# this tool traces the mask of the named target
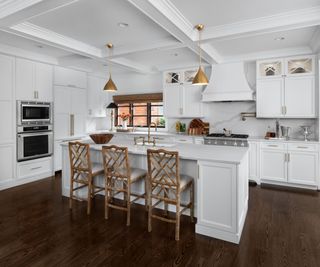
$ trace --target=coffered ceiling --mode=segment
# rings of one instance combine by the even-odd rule
[[[271,0],[267,1],[245,0],[241,1],[201,0],[196,1],[188,0],[5,0],[0,2],[0,43],[55,57],[60,64],[93,72],[106,72],[106,62],[112,61],[116,72],[129,72],[152,73],[168,69],[196,66],[198,61],[197,33],[193,25],[200,23],[204,24],[202,52],[205,64],[211,64],[242,60],[254,60],[263,58],[320,52],[320,0]],[[111,58],[105,47],[106,42],[113,42],[115,47]]]

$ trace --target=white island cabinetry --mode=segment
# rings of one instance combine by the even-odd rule
[[[187,174],[195,178],[195,209],[197,218],[196,233],[205,235],[235,243],[239,243],[243,226],[245,221],[248,204],[248,148],[214,146],[190,144],[186,143],[173,143],[169,150],[179,151],[181,174]],[[132,141],[118,138],[111,140],[110,144],[120,145],[128,147],[129,155],[132,167],[147,168],[147,159],[146,157],[147,147],[133,145]],[[69,190],[70,172],[68,148],[67,143],[62,143],[62,160],[63,164],[62,171],[62,194],[69,198]],[[91,149],[91,161],[101,163],[102,159],[101,150],[103,145],[96,145],[88,140],[82,142],[89,142]],[[133,190],[142,193],[144,189],[143,183],[137,185]],[[187,201],[189,196],[187,195],[182,195],[182,202]],[[102,175],[99,182],[103,186],[104,180]],[[86,195],[87,191],[82,191],[80,195]],[[173,207],[169,207],[173,211],[175,211]],[[140,204],[144,204],[143,200]]]

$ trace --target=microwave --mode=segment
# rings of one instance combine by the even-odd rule
[[[20,125],[27,125],[31,124],[35,125],[42,124],[52,124],[52,103],[50,102],[44,102],[22,101],[17,101],[17,124]]]

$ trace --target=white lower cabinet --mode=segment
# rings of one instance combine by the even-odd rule
[[[17,168],[17,178],[20,179],[29,178],[40,179],[39,177],[45,178],[53,175],[52,161],[52,157],[45,157],[47,158],[43,158],[32,160],[21,162],[18,163]]]
[[[0,145],[0,171],[1,169],[0,176],[0,189],[2,183],[7,182],[14,179],[15,173],[14,168],[15,170],[15,147],[12,143],[7,145]]]
[[[295,143],[268,143],[264,142],[261,144],[260,155],[260,176],[261,182],[268,183],[276,182],[277,183],[286,184],[292,186],[310,186],[314,187],[318,186],[319,180],[319,157],[318,146],[317,144]]]
[[[285,151],[277,150],[269,150],[265,148],[261,150],[261,179],[265,179],[275,181],[286,182],[287,180],[286,159],[286,155]]]
[[[289,153],[288,176],[288,182],[292,183],[308,185],[316,186],[318,178],[318,160],[319,160],[317,152],[303,152],[293,151]]]

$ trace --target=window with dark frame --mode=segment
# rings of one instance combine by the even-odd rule
[[[135,102],[133,103],[119,103],[115,113],[115,125],[118,126],[122,125],[122,120],[120,116],[123,113],[127,114],[128,112],[130,115],[128,122],[128,127],[147,127],[152,122],[156,123],[158,128],[165,128],[165,120],[163,114],[163,102],[145,102],[143,103]]]

